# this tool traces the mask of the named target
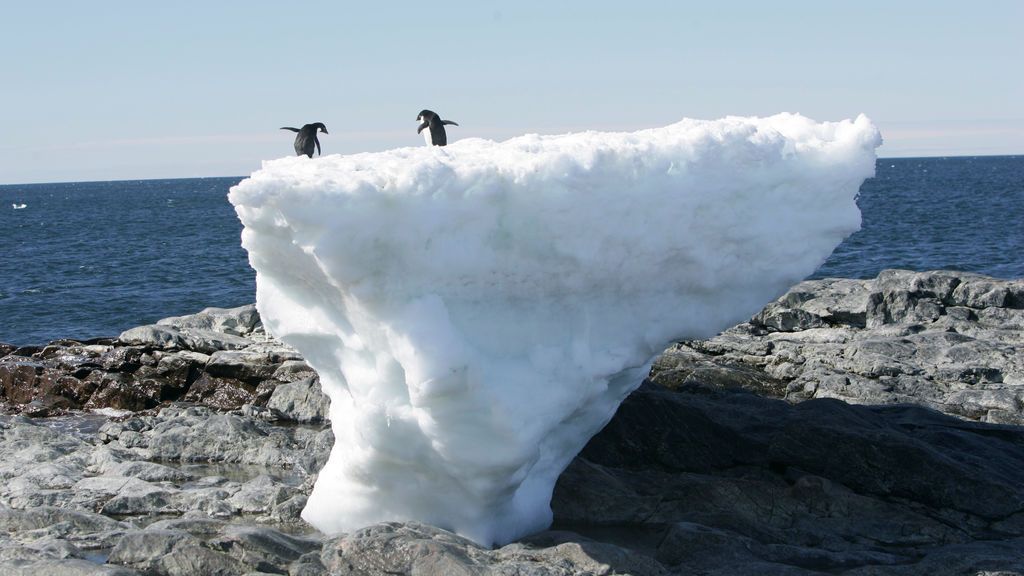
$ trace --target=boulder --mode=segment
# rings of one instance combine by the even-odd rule
[[[154,325],[147,325],[129,329],[121,333],[116,340],[122,345],[140,345],[158,348],[184,348],[186,342],[180,331],[173,327]]]
[[[267,403],[267,407],[275,410],[284,418],[288,420],[307,423],[314,422],[321,422],[328,418],[330,402],[328,397],[321,391],[318,378],[314,375],[297,381],[277,385]]]
[[[259,316],[254,303],[230,309],[209,307],[198,313],[184,316],[166,318],[158,321],[157,326],[169,326],[181,331],[208,331],[237,336],[244,336],[250,334],[259,322]]]

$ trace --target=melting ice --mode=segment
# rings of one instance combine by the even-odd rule
[[[731,117],[714,121],[685,120],[667,127],[630,133],[591,132],[553,136],[528,135],[501,142],[465,138],[445,148],[403,148],[380,153],[274,160],[232,189],[229,197],[244,225],[242,242],[257,273],[257,306],[269,331],[300,350],[319,375],[329,397],[336,443],[302,515],[325,533],[345,532],[384,520],[417,520],[447,528],[486,545],[504,543],[549,526],[551,489],[561,472],[645,376],[652,358],[674,339],[706,337],[747,318],[817,267],[861,222],[855,199],[862,180],[873,175],[880,134],[867,118],[820,124],[798,115],[782,114],[766,118]]]

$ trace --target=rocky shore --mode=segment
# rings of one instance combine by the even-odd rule
[[[115,339],[21,347],[0,345],[0,480],[0,574],[99,574],[511,574],[520,575],[633,574],[1024,574],[1024,281],[1003,281],[965,273],[886,271],[873,280],[828,279],[801,283],[749,321],[708,340],[677,343],[656,362],[650,377],[562,475],[553,498],[553,529],[492,551],[432,526],[390,522],[329,539],[305,524],[298,515],[333,442],[316,376],[295,351],[264,334],[254,306],[211,310],[128,330]]]

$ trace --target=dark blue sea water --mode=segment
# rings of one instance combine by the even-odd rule
[[[876,164],[876,177],[863,183],[858,201],[862,214],[862,229],[843,242],[813,277],[869,278],[886,268],[901,268],[913,270],[951,269],[976,272],[1002,278],[1024,278],[1024,156],[881,159]]]
[[[234,307],[255,301],[255,277],[240,246],[241,226],[226,198],[227,190],[242,178],[214,178],[0,186],[0,342],[37,345],[55,339],[115,336],[125,329],[169,316],[192,313],[209,306]],[[863,229],[844,242],[814,275],[868,278],[887,268],[968,270],[1005,278],[1024,277],[1024,156],[878,160],[877,176],[863,184],[859,201],[863,216]]]
[[[226,197],[228,189],[242,178],[220,178],[102,182],[0,186],[0,341],[16,344],[38,344],[59,338],[84,338],[114,336],[131,326],[151,323],[163,317],[195,312],[209,306],[234,307],[255,301],[255,276],[240,245],[241,225]],[[13,209],[14,204],[26,204],[25,209]]]

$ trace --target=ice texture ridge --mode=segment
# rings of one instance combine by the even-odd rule
[[[557,477],[646,375],[652,358],[674,339],[706,337],[745,319],[817,268],[861,222],[855,199],[863,179],[873,175],[880,134],[867,118],[820,124],[796,114],[761,118],[730,117],[712,121],[685,120],[667,127],[628,133],[587,132],[554,136],[527,135],[502,142],[465,138],[445,148],[419,147],[344,156],[272,160],[232,189],[229,198],[243,224],[242,243],[257,274],[257,306],[269,331],[301,352],[316,371],[331,402],[330,415],[336,442],[302,516],[325,533],[347,532],[383,520],[416,520],[447,528],[485,545],[505,543],[550,525],[550,500]]]

